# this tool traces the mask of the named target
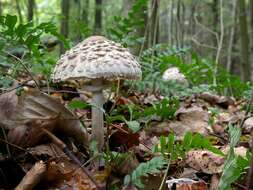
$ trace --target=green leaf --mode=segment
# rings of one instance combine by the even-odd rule
[[[174,152],[174,147],[175,139],[175,135],[171,133],[170,135],[169,133],[168,140],[168,145],[167,146],[169,154],[170,152],[173,156]]]
[[[89,108],[90,106],[90,105],[82,101],[76,100],[72,100],[68,105],[69,108],[72,109],[79,109],[77,108],[82,109]]]
[[[231,184],[237,180],[242,174],[245,169],[245,166],[248,164],[244,162],[241,157],[237,156],[234,152],[234,149],[236,145],[239,141],[241,132],[239,128],[239,127],[234,126],[230,125],[229,128],[229,132],[230,142],[229,144],[230,148],[226,159],[224,164],[223,171],[222,175],[220,180],[218,189],[220,190],[224,190],[231,189]]]
[[[155,157],[149,161],[145,163],[141,163],[132,173],[129,177],[129,175],[125,176],[124,181],[124,185],[129,185],[127,184],[131,183],[137,187],[140,188],[144,188],[144,184],[142,182],[141,178],[146,176],[146,177],[150,174],[152,175],[157,174],[161,171],[159,170],[162,169],[166,163],[163,157]]]
[[[0,52],[5,46],[5,42],[1,40],[0,41]]]
[[[129,128],[135,133],[139,131],[141,127],[140,128],[140,123],[136,121],[125,121]]]
[[[13,30],[17,22],[17,16],[14,16],[7,14],[5,21],[6,26],[8,26],[9,30]]]

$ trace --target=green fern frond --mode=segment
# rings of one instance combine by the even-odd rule
[[[131,183],[137,187],[140,188],[144,188],[144,184],[142,182],[141,178],[144,177],[148,177],[149,174],[154,175],[154,174],[158,174],[162,168],[163,168],[166,163],[163,157],[156,157],[145,163],[141,163],[132,173],[133,174],[125,176],[124,180],[124,184],[127,185],[130,183]]]

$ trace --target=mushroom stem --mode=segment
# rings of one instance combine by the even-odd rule
[[[104,100],[102,88],[98,89],[100,90],[96,90],[92,92],[93,94],[92,103],[94,104],[92,107],[92,139],[96,141],[98,143],[97,146],[99,152],[101,152],[102,149],[104,145],[104,127],[103,110],[102,112]],[[102,86],[102,80],[93,80],[92,82],[92,86],[97,86],[95,87]]]

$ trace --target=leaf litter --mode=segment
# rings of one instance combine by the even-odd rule
[[[54,188],[63,189],[103,189],[111,187],[123,187],[123,189],[133,189],[145,187],[147,189],[157,189],[161,186],[165,189],[197,189],[201,190],[218,188],[227,155],[231,155],[231,149],[228,145],[229,141],[228,124],[239,124],[244,118],[245,111],[241,110],[244,104],[229,97],[221,97],[207,92],[180,100],[180,105],[171,116],[161,114],[157,110],[170,112],[170,107],[158,108],[160,102],[164,100],[163,96],[152,94],[140,94],[136,93],[127,97],[118,97],[116,101],[108,100],[105,107],[107,113],[106,117],[110,118],[114,111],[119,115],[125,116],[124,120],[117,118],[106,123],[107,131],[106,137],[107,145],[104,157],[106,162],[101,165],[100,171],[93,171],[90,150],[88,146],[92,144],[89,137],[91,125],[90,120],[90,97],[82,95],[76,98],[71,97],[63,100],[61,93],[52,93],[48,95],[37,90],[25,87],[20,95],[14,90],[0,95],[0,125],[6,135],[1,135],[1,144],[3,151],[0,162],[7,163],[10,155],[14,162],[20,165],[23,171],[18,178],[23,179],[12,184],[12,188],[21,189],[31,189],[35,188],[50,189]],[[197,133],[210,141],[211,145],[188,147],[186,137],[189,133],[193,134]],[[246,158],[248,154],[249,144],[245,143],[232,148],[236,157]],[[245,120],[241,133],[246,135],[252,132],[253,123],[251,116]],[[43,129],[55,136],[67,146],[63,149],[51,140]],[[150,165],[153,159],[161,156],[165,158],[164,162],[159,169],[155,167],[162,162],[154,162],[156,166]],[[204,148],[212,145],[223,154],[218,154]],[[129,129],[129,123],[138,123],[139,128],[135,130]],[[133,111],[125,109],[127,105],[132,105]],[[167,138],[165,148],[162,138],[163,136]],[[4,182],[1,188],[7,187],[8,182]],[[159,147],[159,150],[166,149],[162,151],[156,151],[154,147]],[[3,172],[3,177],[8,172],[0,168]],[[83,168],[89,170],[88,174],[84,172]],[[65,148],[72,153],[67,155]],[[71,110],[63,104],[72,106]],[[10,151],[7,155],[7,146]],[[192,136],[189,141],[194,141]],[[173,155],[177,155],[174,160]],[[73,100],[77,101],[71,104]],[[193,144],[198,142],[190,142]]]

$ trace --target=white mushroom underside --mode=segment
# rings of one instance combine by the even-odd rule
[[[141,69],[138,63],[135,59],[129,52],[126,48],[121,47],[121,45],[108,40],[101,37],[96,40],[84,41],[80,43],[76,46],[64,54],[57,63],[53,73],[53,78],[54,82],[78,79],[89,79],[104,78],[110,80],[114,80],[120,78],[132,79],[136,79],[140,78],[141,74]]]

